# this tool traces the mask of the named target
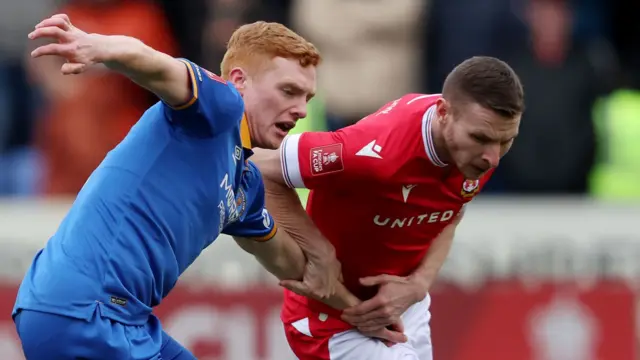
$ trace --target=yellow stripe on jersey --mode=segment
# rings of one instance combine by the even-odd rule
[[[270,232],[266,235],[265,236],[252,238],[252,240],[259,242],[265,242],[273,238],[275,235],[277,231],[277,226],[274,225],[274,226]]]
[[[183,110],[189,107],[195,103],[198,98],[198,84],[197,84],[195,75],[194,70],[190,62],[183,60],[179,60],[182,62],[186,65],[190,76],[192,88],[192,97],[188,102],[183,105],[177,107],[173,107],[173,109],[178,110]]]
[[[244,114],[240,125],[240,133],[242,146],[247,149],[251,149],[252,148],[250,132],[248,122],[246,115],[247,114]]]

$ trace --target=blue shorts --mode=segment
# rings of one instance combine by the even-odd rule
[[[99,309],[97,309],[90,321],[49,313],[27,310],[21,310],[15,317],[17,332],[20,338],[25,356],[27,360],[55,360],[80,359],[103,360],[196,360],[195,356],[188,351],[162,330],[159,320],[151,314],[147,323],[139,326],[126,325],[100,316]]]

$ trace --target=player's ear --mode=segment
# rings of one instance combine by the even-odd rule
[[[451,109],[451,105],[450,104],[447,100],[443,98],[439,98],[436,103],[436,111],[438,118],[442,119],[446,118],[446,115],[450,113]]]
[[[229,80],[236,88],[242,94],[246,86],[247,79],[247,75],[245,71],[241,68],[239,67],[235,67],[230,71],[229,76]]]

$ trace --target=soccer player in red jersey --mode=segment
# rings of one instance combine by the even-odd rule
[[[281,316],[290,346],[300,359],[363,360],[432,359],[429,320],[429,289],[448,254],[456,227],[461,218],[464,207],[483,187],[517,136],[524,105],[523,88],[515,72],[504,62],[491,57],[474,57],[458,65],[447,77],[441,95],[410,94],[393,101],[354,125],[335,132],[310,132],[286,137],[278,151],[257,153],[255,159],[263,174],[267,188],[267,206],[281,225],[306,241],[330,241],[342,266],[344,285],[356,296],[338,312],[309,297],[303,283],[292,281],[280,282],[287,289]],[[406,334],[405,341],[394,345],[374,337],[385,327]],[[292,188],[311,188],[306,214]]]

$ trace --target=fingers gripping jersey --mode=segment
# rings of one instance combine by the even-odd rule
[[[111,151],[86,182],[67,215],[44,249],[37,255],[21,285],[14,310],[25,309],[48,312],[78,318],[89,318],[98,305],[103,316],[128,324],[144,324],[153,306],[158,305],[174,286],[179,276],[222,231],[239,236],[267,239],[275,233],[273,221],[264,209],[264,188],[257,169],[246,160],[251,152],[242,99],[234,87],[190,62],[184,60],[192,79],[193,97],[184,107],[172,108],[161,102],[149,108],[122,142]]]

